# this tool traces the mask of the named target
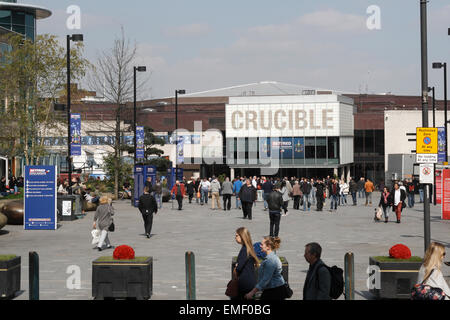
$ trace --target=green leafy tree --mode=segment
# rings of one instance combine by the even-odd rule
[[[66,50],[58,41],[56,36],[47,34],[37,36],[34,42],[19,35],[14,34],[6,37],[6,41],[10,46],[11,50],[4,51],[0,59],[0,125],[2,129],[0,135],[0,151],[12,157],[17,156],[23,156],[27,165],[34,164],[45,154],[44,137],[52,130],[58,130],[58,123],[62,120],[55,117],[53,106],[61,90],[65,88],[66,82]],[[83,56],[83,43],[77,43],[71,51],[71,79],[75,81],[82,78],[89,63]]]
[[[159,157],[165,152],[155,146],[165,146],[165,140],[153,134],[154,130],[148,126],[144,126],[144,157],[145,157],[144,161],[140,161],[143,159],[139,159],[138,163],[148,164],[148,160],[149,156],[157,155]],[[122,150],[127,152],[134,157],[134,145],[123,145]]]

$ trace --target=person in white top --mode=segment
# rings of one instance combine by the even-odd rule
[[[206,204],[208,203],[209,191],[210,191],[211,183],[205,178],[204,178],[199,187],[201,194],[201,205]]]
[[[442,289],[446,296],[444,300],[450,300],[450,289],[441,271],[442,262],[445,256],[445,246],[441,244],[436,242],[432,242],[426,251],[424,261],[419,271],[417,283],[422,283],[425,278],[424,284],[433,287]]]
[[[392,190],[390,195],[391,199],[391,203],[393,203],[392,210],[396,213],[397,219],[397,223],[401,223],[401,214],[404,207],[406,206],[405,201],[406,197],[406,193],[404,189],[400,188],[398,183],[394,183],[394,189]]]

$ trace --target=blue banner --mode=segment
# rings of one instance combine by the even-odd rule
[[[25,166],[24,205],[24,226],[25,230],[57,230],[57,209],[56,166]]]
[[[445,129],[444,127],[439,127],[438,130],[438,162],[442,163],[447,161],[447,159],[445,159],[445,148],[446,144]]]
[[[305,148],[304,143],[304,138],[295,137],[293,140],[294,140],[294,159],[304,159],[305,156],[304,155]]]
[[[180,164],[184,163],[184,139],[181,137],[178,138],[178,143],[176,144],[177,154],[177,163]]]
[[[70,119],[71,141],[71,149],[70,154],[73,156],[80,156],[81,154],[81,116],[82,115],[74,113],[70,115]]]
[[[134,193],[133,200],[134,207],[138,207],[139,203],[139,197],[143,194],[144,184],[144,166],[140,165],[135,165],[134,170]]]
[[[145,158],[144,147],[144,141],[145,137],[144,128],[143,126],[137,126],[136,129],[136,158],[139,159],[143,159]]]
[[[292,139],[290,136],[289,138],[283,137],[282,139],[281,137],[280,152],[280,159],[292,159],[293,148],[292,145]]]

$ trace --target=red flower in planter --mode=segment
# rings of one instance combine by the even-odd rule
[[[407,259],[411,258],[411,250],[406,246],[402,244],[395,244],[389,251],[389,255],[391,258],[400,259]]]
[[[133,249],[129,246],[125,245],[121,245],[121,246],[116,247],[113,254],[113,258],[117,260],[125,260],[134,259],[135,257],[135,253]]]

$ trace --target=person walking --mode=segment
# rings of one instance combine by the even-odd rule
[[[277,237],[264,237],[261,243],[261,250],[268,256],[262,261],[258,270],[258,277],[259,281],[253,289],[245,295],[245,299],[252,299],[257,292],[262,290],[261,300],[283,300],[286,298],[285,291],[285,281],[281,273],[282,271],[282,264],[280,258],[276,255],[274,251],[279,249],[281,240]]]
[[[238,296],[231,299],[233,300],[244,300],[245,294],[252,290],[256,284],[255,267],[257,268],[259,266],[258,259],[254,249],[250,233],[248,229],[244,227],[241,227],[236,230],[235,239],[238,244],[242,246],[237,257],[237,261],[236,266],[234,271],[236,276],[238,277]]]
[[[316,194],[315,181],[316,180],[312,179],[310,181],[311,188],[310,197],[310,202],[312,205],[316,205]]]
[[[256,200],[256,190],[252,184],[251,180],[247,178],[246,183],[246,184],[242,186],[239,192],[238,197],[242,203],[243,217],[244,219],[249,218],[247,219],[252,220],[252,208],[253,204]]]
[[[182,210],[183,201],[183,197],[184,199],[186,193],[184,184],[180,183],[180,181],[176,179],[176,183],[173,187],[171,191],[172,198],[174,195],[178,203],[178,210]]]
[[[303,211],[307,211],[306,210],[307,207],[309,212],[311,204],[309,200],[310,196],[311,189],[311,185],[308,180],[309,179],[304,179],[302,184],[301,185],[301,189],[303,196]]]
[[[154,186],[153,187],[153,195],[158,205],[158,208],[161,209],[162,207],[162,184],[160,179],[157,179]]]
[[[216,204],[218,209],[223,209],[221,208],[220,197],[220,193],[221,187],[219,182],[215,176],[213,176],[210,188],[212,196],[212,204],[211,209],[214,210],[215,210],[215,204]]]
[[[359,181],[357,183],[358,194],[358,198],[364,198],[365,196],[365,191],[364,189],[365,185],[365,181],[364,177],[361,177]]]
[[[349,186],[346,182],[346,181],[342,179],[340,182],[339,186],[340,190],[340,205],[347,205],[347,196],[349,192]]]
[[[414,184],[411,179],[407,182],[406,186],[408,201],[408,207],[410,208],[414,207],[415,201],[414,196],[415,198],[415,188]]]
[[[269,179],[266,179],[264,183],[262,185],[263,194],[264,204],[264,208],[265,212],[268,208],[268,205],[267,200],[271,192],[273,191],[273,187],[274,187],[272,183]]]
[[[231,210],[231,199],[233,192],[233,186],[228,177],[226,177],[225,180],[222,185],[223,205],[223,210]]]
[[[322,211],[323,209],[324,199],[326,187],[325,183],[321,180],[317,180],[315,184],[316,191],[317,207],[317,211]]]
[[[238,177],[234,183],[233,186],[233,193],[235,194],[236,198],[236,208],[234,209],[241,209],[242,204],[240,200],[238,195],[243,184],[241,178]]]
[[[394,183],[394,188],[391,192],[390,196],[391,198],[390,202],[392,203],[392,209],[396,214],[397,219],[397,223],[401,223],[401,214],[404,207],[406,207],[405,198],[406,200],[406,192],[402,189],[400,189],[399,184],[400,183]]]
[[[188,195],[189,202],[191,205],[194,195],[195,191],[195,187],[194,185],[195,181],[193,177],[192,178],[191,180],[187,182],[186,186],[186,190]]]
[[[304,285],[303,290],[303,300],[331,300],[330,294],[331,284],[331,275],[324,263],[321,259],[322,247],[317,243],[313,242],[309,243],[305,246],[304,258],[309,264],[309,268],[306,276]]]
[[[209,203],[208,202],[208,195],[210,188],[210,183],[205,177],[201,183],[200,182],[201,200],[201,205]]]
[[[441,289],[445,295],[445,300],[450,300],[450,288],[443,275],[441,269],[444,257],[445,257],[445,247],[443,244],[436,242],[432,242],[426,251],[423,264],[420,268],[418,275],[417,283],[423,283],[424,285],[428,285],[432,287]]]
[[[281,210],[284,206],[284,203],[282,195],[280,192],[280,186],[276,185],[273,190],[269,195],[267,200],[268,204],[269,212],[270,226],[269,233],[271,237],[278,237],[281,214]]]
[[[337,210],[337,206],[339,201],[339,187],[336,180],[334,179],[332,179],[328,189],[329,191],[329,196],[331,199],[331,206],[329,211],[332,212],[333,210],[333,206],[335,211]]]
[[[97,229],[101,232],[99,240],[97,247],[98,251],[102,251],[104,242],[106,244],[106,248],[112,248],[109,238],[108,234],[111,224],[113,223],[114,209],[110,203],[109,197],[103,196],[99,200],[99,205],[96,210],[94,217],[93,229]]]
[[[199,178],[197,178],[194,184],[194,189],[195,193],[196,203],[199,204],[200,202],[201,195],[200,192],[200,187],[201,179]],[[200,193],[200,197],[199,195]]]
[[[280,191],[281,194],[283,199],[283,205],[284,215],[288,215],[288,206],[289,200],[290,198],[288,189],[286,185],[287,184],[287,180],[283,180],[281,184]]]
[[[350,178],[349,187],[349,191],[352,197],[353,202],[353,206],[356,206],[357,204],[357,198],[358,186],[356,182],[355,182],[353,178]]]
[[[144,187],[148,187],[150,195],[151,194],[153,193],[153,184],[152,179],[151,177],[147,177],[146,181],[145,182]]]
[[[293,190],[293,194],[294,202],[293,209],[298,210],[299,210],[300,203],[300,199],[303,195],[301,190],[299,182],[296,180],[294,183]]]
[[[366,201],[365,206],[369,205],[368,204],[372,205],[372,194],[375,189],[374,186],[373,182],[369,179],[368,178],[364,186],[365,191]]]
[[[389,192],[387,187],[384,187],[383,191],[382,191],[379,203],[379,207],[381,207],[382,208],[385,220],[385,223],[388,223],[389,213],[389,208],[392,204],[391,199],[390,192]]]
[[[155,197],[150,194],[148,187],[144,187],[144,193],[140,196],[138,208],[142,215],[144,222],[145,234],[147,238],[150,238],[153,221],[153,214],[157,214],[158,209],[158,205],[155,199]]]

